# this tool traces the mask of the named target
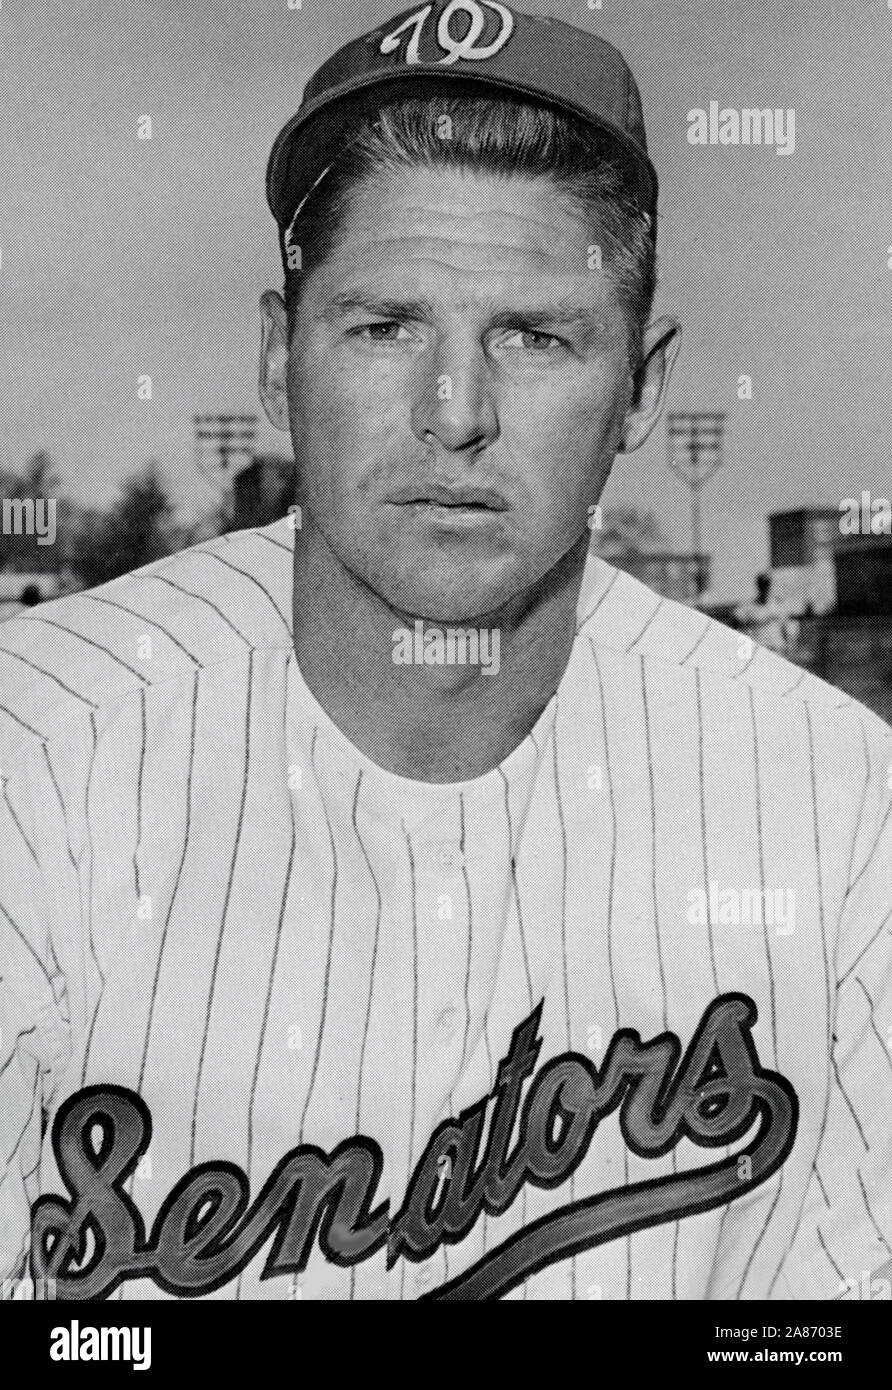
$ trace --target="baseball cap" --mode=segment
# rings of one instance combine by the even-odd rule
[[[541,103],[578,117],[597,131],[627,164],[631,191],[645,212],[655,214],[658,190],[658,178],[648,155],[640,94],[628,64],[616,48],[597,35],[564,21],[519,11],[495,0],[437,0],[400,13],[371,32],[344,45],[316,71],[306,86],[300,107],[278,134],[267,167],[267,198],[282,232],[356,127],[394,99],[457,94],[488,96],[502,94]]]

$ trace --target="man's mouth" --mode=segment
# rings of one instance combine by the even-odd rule
[[[427,506],[437,510],[472,511],[507,511],[508,503],[502,495],[490,488],[475,486],[449,486],[441,484],[428,483],[404,485],[387,496],[386,501],[394,505],[407,506]]]

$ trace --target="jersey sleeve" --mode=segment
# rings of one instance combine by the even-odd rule
[[[860,829],[838,935],[835,970],[835,1009],[827,1112],[796,1233],[769,1296],[781,1299],[852,1299],[890,1296],[887,1265],[892,1259],[892,792],[888,789],[892,772],[892,736],[881,739],[875,751],[875,779]]]
[[[30,1205],[36,1195],[45,1108],[50,1102],[54,1079],[66,1050],[67,1026],[64,1010],[64,981],[54,957],[48,917],[45,907],[45,884],[40,862],[40,836],[35,828],[35,817],[20,782],[3,777],[0,795],[0,1275],[4,1297],[14,1296],[14,1281],[26,1271]]]

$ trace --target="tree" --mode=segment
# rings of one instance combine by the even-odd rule
[[[0,539],[0,568],[18,572],[34,572],[58,570],[66,516],[64,501],[59,498],[60,481],[47,452],[40,450],[32,455],[21,474],[0,472],[0,491],[5,502],[2,535]]]
[[[26,465],[25,470],[18,482],[18,491],[7,495],[23,498],[30,497],[50,498],[57,496],[60,488],[60,480],[46,451],[38,450],[30,459]]]
[[[172,522],[173,508],[156,461],[152,460],[122,483],[118,500],[108,513],[91,512],[83,513],[69,552],[71,566],[87,588],[102,584],[172,553],[177,547],[178,538]]]

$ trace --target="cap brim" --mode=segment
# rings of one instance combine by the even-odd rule
[[[460,76],[444,71],[442,66],[418,65],[375,75],[333,89],[301,108],[281,130],[272,149],[267,171],[267,197],[277,223],[284,229],[298,204],[320,172],[342,148],[345,135],[396,97],[403,97],[406,86],[411,85],[411,97],[442,96],[447,88],[451,94],[480,96],[481,86],[515,99],[575,115],[615,147],[617,155],[628,163],[632,188],[644,211],[654,214],[658,191],[657,175],[645,151],[616,125],[565,99],[547,97],[538,89],[513,79],[509,81],[464,70]]]

